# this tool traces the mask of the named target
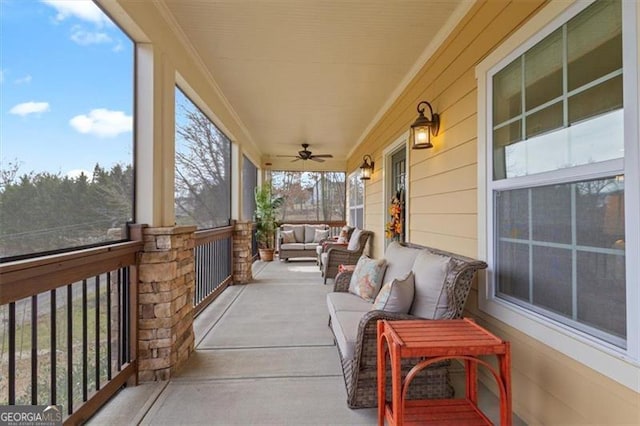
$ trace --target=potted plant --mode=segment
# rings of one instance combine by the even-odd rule
[[[285,202],[283,197],[272,197],[270,181],[255,188],[255,198],[256,208],[255,212],[256,234],[261,261],[272,261],[275,249],[275,236],[277,227],[276,218],[276,210]]]

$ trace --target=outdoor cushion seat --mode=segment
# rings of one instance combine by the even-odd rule
[[[371,308],[371,303],[358,297],[353,297],[353,295],[347,292],[331,292],[327,294],[327,303],[330,314],[334,314],[339,311],[368,312]]]
[[[334,318],[338,321],[335,321],[333,326],[334,334],[341,358],[348,359],[352,359],[355,354],[355,348],[357,340],[358,328],[359,322],[367,311],[363,312],[353,311],[339,311],[335,313]]]

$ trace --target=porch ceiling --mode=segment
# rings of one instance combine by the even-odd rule
[[[270,1],[250,0],[164,0],[166,8],[191,44],[264,155],[262,160],[288,164],[290,159],[277,159],[276,155],[294,155],[300,148],[300,143],[307,142],[315,154],[331,153],[341,165],[373,123],[429,56],[448,28],[460,18],[472,2],[461,0],[352,1],[336,0],[305,1],[295,0]]]

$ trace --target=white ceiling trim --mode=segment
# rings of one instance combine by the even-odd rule
[[[181,27],[176,21],[174,17],[164,0],[155,0],[158,9],[163,17],[167,22],[172,31],[177,35],[179,41],[194,59],[200,70],[206,77],[216,94],[238,124],[241,130],[254,149],[262,155],[262,151],[257,145],[253,139],[250,132],[220,88],[210,71],[207,67],[199,54],[195,49],[184,32]],[[207,105],[207,110],[209,110],[214,117],[210,117],[223,131],[226,127],[219,118],[215,115]],[[238,142],[237,137],[233,137],[233,133],[228,131],[224,132],[236,143]]]
[[[451,33],[457,25],[473,6],[474,2],[470,1],[462,1],[454,11],[440,30],[418,58],[411,68],[377,113],[358,139],[353,147],[347,154],[347,158],[351,157],[374,127],[406,88],[435,52]]]

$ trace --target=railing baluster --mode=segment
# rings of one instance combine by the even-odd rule
[[[67,287],[67,396],[68,414],[71,415],[73,411],[73,303],[72,286],[70,283]]]
[[[121,347],[122,339],[122,325],[121,321],[122,311],[122,299],[121,295],[122,287],[122,269],[117,271],[117,301],[118,299],[117,308],[117,328],[118,335],[116,340],[117,344],[117,362],[116,367],[117,371],[121,371],[122,359],[121,355],[122,351]]]
[[[15,405],[16,388],[15,390],[16,382],[16,367],[15,363],[16,349],[16,317],[15,302],[11,302],[9,305],[8,339],[9,358],[8,361],[8,376],[9,380],[8,387],[8,405]]]
[[[95,313],[95,383],[95,389],[97,392],[100,388],[100,277],[98,274],[95,278],[95,306],[96,304]]]
[[[88,398],[88,333],[87,310],[87,281],[85,278],[82,282],[82,402],[86,401]]]
[[[38,380],[37,371],[37,334],[37,314],[38,296],[34,294],[31,299],[31,405],[37,405],[37,384]]]
[[[51,336],[50,340],[51,344],[50,349],[50,362],[51,366],[50,377],[51,384],[50,399],[50,405],[56,405],[57,401],[57,326],[56,322],[57,318],[57,310],[56,289],[50,290],[50,312],[51,310],[50,321]]]
[[[111,272],[107,272],[106,295],[107,300],[106,305],[107,313],[106,311],[107,334],[107,379],[109,382],[112,378],[112,355],[111,346],[112,342],[111,329],[112,325],[111,320]]]

